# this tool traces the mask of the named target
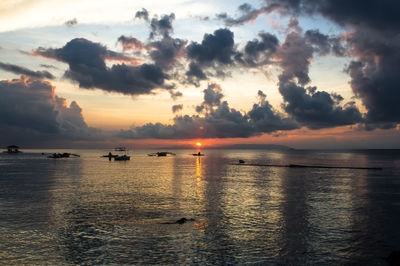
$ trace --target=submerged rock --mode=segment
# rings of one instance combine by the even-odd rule
[[[194,221],[194,219],[193,218],[187,219],[183,217],[183,218],[180,219],[175,222],[177,224],[181,224],[185,223],[189,221]]]
[[[188,219],[184,217],[180,219],[173,222],[166,222],[162,224],[183,224],[189,221],[195,221],[193,220],[195,219],[191,218]]]

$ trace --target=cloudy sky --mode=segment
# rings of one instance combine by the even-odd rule
[[[139,147],[190,144],[200,140],[209,146],[238,143],[268,143],[288,145],[297,148],[400,148],[400,15],[400,2],[395,0],[368,0],[358,1],[324,0],[195,1],[179,0],[164,1],[76,0],[65,1],[57,0],[3,0],[0,6],[0,145],[16,144],[26,147],[111,147],[117,144]]]

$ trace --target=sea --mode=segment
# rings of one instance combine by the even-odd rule
[[[387,258],[392,251],[400,250],[400,150],[222,150],[202,150],[203,156],[193,156],[194,150],[168,150],[176,154],[163,157],[147,156],[155,150],[129,150],[130,161],[115,161],[100,157],[110,150],[26,150],[19,154],[0,154],[0,265],[26,264],[45,265],[150,265],[241,265],[245,264],[266,265],[387,265]],[[47,158],[47,153],[66,152],[81,155],[57,159]],[[334,168],[304,167],[278,167],[292,165],[338,167]],[[356,169],[351,167],[374,169]]]

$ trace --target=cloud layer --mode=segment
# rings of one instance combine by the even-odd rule
[[[100,136],[100,131],[87,126],[82,115],[82,110],[74,100],[69,106],[64,98],[55,95],[55,88],[50,82],[26,77],[22,77],[18,79],[0,81],[0,131],[3,132],[1,141],[5,143],[37,141],[68,140],[93,140]]]
[[[259,103],[254,104],[252,109],[247,114],[230,107],[227,101],[223,101],[223,96],[222,89],[218,84],[212,83],[204,91],[204,100],[196,109],[198,114],[190,116],[186,115],[175,117],[172,125],[166,125],[159,123],[154,124],[150,123],[143,126],[133,127],[128,130],[121,130],[119,134],[120,138],[133,139],[151,138],[164,139],[180,139],[203,138],[234,138],[239,137],[243,138],[274,132],[281,130],[290,130],[298,128],[298,124],[293,120],[274,110],[268,102],[263,92],[259,91]]]
[[[400,43],[399,35],[400,17],[396,14],[400,7],[400,1],[376,1],[372,0],[362,1],[343,1],[329,0],[325,1],[303,0],[265,0],[260,8],[254,8],[246,4],[239,6],[240,16],[234,18],[226,14],[218,14],[218,18],[223,20],[227,26],[239,25],[254,20],[260,15],[276,11],[283,15],[300,16],[320,15],[340,26],[347,27],[352,30],[345,36],[327,36],[322,34],[317,30],[306,31],[305,36],[308,43],[312,44],[317,52],[322,55],[330,52],[337,56],[349,56],[353,58],[347,69],[351,79],[351,86],[356,97],[360,99],[368,111],[365,117],[365,128],[369,129],[378,128],[394,128],[400,121],[400,111],[399,107],[400,93],[398,89],[399,77],[394,73],[399,73],[400,65],[399,47]],[[306,83],[307,76],[298,71],[297,78],[303,75],[301,83]],[[347,48],[342,44],[346,42]]]
[[[54,77],[50,72],[46,71],[33,71],[24,67],[19,66],[11,64],[4,63],[0,62],[0,69],[2,69],[6,71],[21,75],[29,76],[34,78],[47,79],[54,79]]]
[[[264,0],[258,9],[246,3],[239,6],[237,16],[223,13],[216,16],[225,26],[205,34],[199,42],[173,37],[175,14],[151,15],[145,8],[135,13],[135,18],[148,26],[149,34],[145,41],[133,36],[121,35],[117,41],[122,47],[123,52],[116,52],[99,43],[82,38],[72,39],[60,48],[37,48],[34,54],[64,62],[69,66],[63,75],[85,89],[97,89],[129,95],[155,94],[158,90],[167,90],[175,101],[183,94],[179,91],[189,84],[199,87],[205,87],[203,102],[195,107],[196,115],[176,115],[171,124],[151,123],[118,132],[120,137],[136,139],[145,138],[218,138],[247,137],[301,128],[318,129],[358,124],[360,128],[371,130],[377,128],[386,129],[395,127],[400,121],[400,93],[398,89],[400,68],[400,18],[394,10],[400,10],[400,4],[394,1],[385,1],[379,4],[375,0],[361,1]],[[257,70],[261,72],[271,66],[279,70],[277,88],[283,99],[280,111],[273,108],[262,91],[258,92],[259,102],[249,106],[248,111],[239,111],[230,107],[224,96],[222,88],[211,80],[227,76],[234,70]],[[355,97],[364,105],[366,113],[362,114],[354,101],[347,101],[329,88],[318,88],[313,85],[309,73],[311,61],[317,56],[350,57],[346,70],[350,78],[350,84]],[[253,38],[242,43],[236,43],[234,33],[231,27],[243,25],[271,12],[290,18],[283,38],[279,38],[272,33],[263,31]],[[318,29],[303,31],[298,22],[298,16],[322,16],[349,31],[341,35],[326,35]],[[48,71],[34,71],[13,65],[0,63],[1,69],[38,78],[54,78]],[[173,104],[172,113],[182,112],[183,104]],[[78,112],[79,106],[71,105],[69,109]]]
[[[366,115],[367,128],[371,129],[375,127],[382,128],[394,127],[400,120],[400,108],[398,104],[400,97],[400,92],[397,88],[400,80],[398,75],[400,68],[400,40],[399,36],[400,17],[396,14],[400,7],[400,1],[337,1],[333,0],[323,1],[303,0],[297,1],[285,0],[281,1],[267,0],[265,5],[279,5],[279,8],[293,14],[319,14],[342,26],[351,26],[351,33],[345,38],[350,48],[350,55],[355,58],[347,68],[351,78],[351,84],[354,94],[361,99],[368,111]]]
[[[130,95],[150,94],[154,89],[166,87],[164,82],[167,78],[160,67],[154,64],[131,65],[121,64],[115,64],[110,67],[106,66],[106,60],[118,60],[135,63],[135,59],[109,50],[101,44],[92,42],[83,38],[76,38],[67,43],[64,47],[57,49],[52,49],[40,48],[35,51],[35,54],[54,59],[67,63],[69,68],[64,75],[67,78],[78,83],[81,88],[86,88],[90,89],[97,88],[112,92],[117,92]]]

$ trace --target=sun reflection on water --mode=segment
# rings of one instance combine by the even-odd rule
[[[197,157],[196,160],[196,174],[197,178],[200,178],[201,180],[201,162],[200,157]]]
[[[196,193],[197,195],[201,195],[202,179],[202,166],[200,157],[197,157],[196,160],[196,187],[197,185]]]

